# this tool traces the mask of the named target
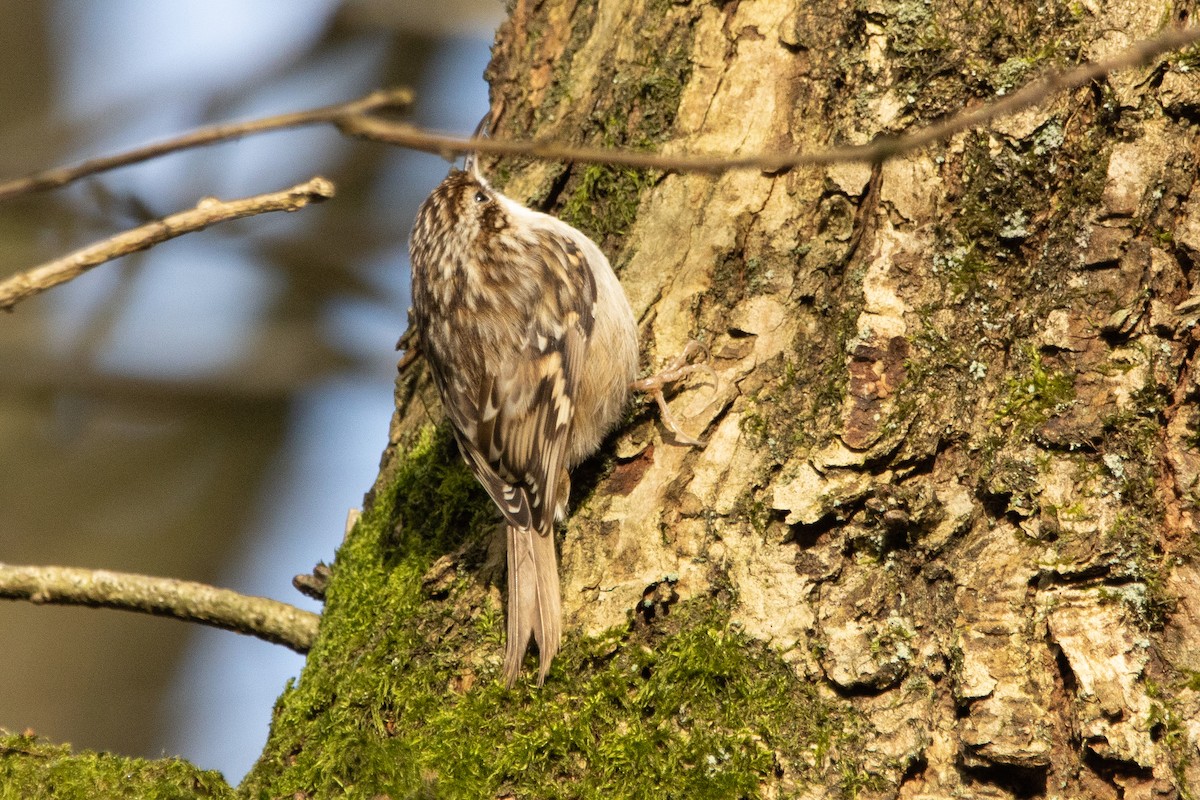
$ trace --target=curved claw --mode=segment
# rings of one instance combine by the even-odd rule
[[[687,445],[701,447],[705,446],[706,442],[686,434],[682,429],[674,415],[667,405],[661,388],[655,388],[651,393],[660,411],[660,418],[677,442]]]

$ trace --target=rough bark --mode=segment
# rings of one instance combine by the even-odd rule
[[[1191,796],[1200,779],[1196,758],[1200,621],[1195,554],[1196,408],[1191,270],[1200,247],[1200,202],[1193,197],[1199,95],[1190,54],[1127,72],[941,146],[872,167],[698,176],[504,162],[490,168],[509,193],[561,215],[599,240],[613,259],[643,327],[646,367],[663,363],[695,337],[709,345],[719,385],[693,381],[672,398],[673,409],[708,446],[674,446],[649,407],[638,407],[598,460],[580,473],[561,550],[568,646],[543,690],[506,695],[496,688],[499,560],[484,501],[467,500],[454,523],[429,525],[428,491],[457,498],[471,486],[455,463],[418,360],[400,375],[399,413],[370,516],[344,547],[338,570],[354,571],[356,541],[384,545],[377,581],[403,566],[411,571],[401,637],[368,625],[355,668],[403,660],[361,704],[380,720],[353,780],[484,796],[642,796],[1103,797]],[[503,132],[627,146],[737,153],[858,141],[909,129],[1018,85],[1039,70],[1106,55],[1185,12],[1145,1],[1096,6],[880,2],[813,7],[787,2],[681,3],[603,0],[596,3],[517,3],[498,37],[490,77]],[[345,709],[316,670],[350,671],[345,655],[318,653],[285,708],[315,708],[316,721]],[[252,782],[319,790],[322,758],[285,733],[297,769],[264,761]]]
[[[669,444],[651,413],[639,413],[611,445],[612,458],[581,498],[563,543],[565,608],[573,629],[594,634],[625,624],[649,603],[727,604],[730,625],[772,649],[803,679],[862,723],[855,736],[865,786],[880,796],[1191,796],[1200,784],[1197,745],[1200,585],[1196,564],[1196,375],[1191,271],[1200,248],[1200,211],[1195,178],[1199,92],[1192,53],[1127,72],[936,148],[870,168],[856,165],[775,175],[663,176],[541,165],[511,168],[510,192],[562,213],[606,244],[643,325],[648,364],[662,362],[694,336],[711,346],[719,387],[688,386],[672,407],[710,442],[700,451]],[[1093,6],[883,2],[813,6],[784,2],[684,3],[517,4],[498,42],[491,78],[506,130],[680,150],[742,153],[783,146],[812,147],[903,131],[1017,85],[1043,69],[1108,55],[1189,10],[1143,1]],[[762,776],[761,792],[790,794],[836,773],[776,757],[777,774]],[[637,196],[637,214],[619,208],[625,192]]]
[[[1200,571],[1197,566],[1197,374],[1193,269],[1200,255],[1200,193],[1195,180],[1200,93],[1194,52],[1129,71],[938,147],[879,165],[709,177],[519,162],[489,165],[508,193],[559,214],[595,237],[611,256],[642,324],[646,368],[662,364],[694,337],[710,346],[717,387],[695,379],[671,398],[674,411],[708,446],[677,447],[644,404],[576,480],[561,549],[567,643],[544,688],[501,688],[501,554],[490,505],[458,461],[419,357],[401,369],[391,441],[362,520],[338,553],[321,631],[300,682],[281,697],[270,744],[242,791],[252,796],[366,796],[665,797],[1194,797],[1200,782]],[[908,129],[1015,87],[1040,70],[1104,56],[1192,10],[1145,0],[1101,4],[930,2],[724,2],[517,0],[499,34],[489,75],[502,132],[600,144],[730,153],[859,141]]]

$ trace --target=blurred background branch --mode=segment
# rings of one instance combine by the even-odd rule
[[[226,123],[203,127],[188,133],[110,156],[89,159],[74,165],[54,168],[0,182],[0,202],[25,193],[58,188],[85,177],[148,160],[179,151],[236,139],[253,134],[312,125],[336,123],[344,117],[383,110],[400,111],[412,103],[412,91],[405,88],[378,90],[356,100],[315,109],[278,115],[240,123]]]
[[[282,191],[229,201],[208,198],[201,200],[195,208],[163,218],[113,236],[65,256],[0,281],[0,310],[11,310],[16,303],[77,277],[93,267],[217,223],[275,211],[291,212],[333,197],[334,185],[324,178],[315,177],[307,182]]]
[[[262,597],[250,596],[196,582],[118,572],[54,566],[31,566],[0,563],[0,598],[29,601],[37,604],[81,605],[139,612],[199,623],[256,637],[265,641],[285,646],[299,653],[306,653],[316,637],[319,616],[281,602]]]

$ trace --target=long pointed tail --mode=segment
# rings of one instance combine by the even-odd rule
[[[544,680],[561,640],[561,599],[553,533],[542,534],[530,529],[521,529],[507,526],[508,598],[507,640],[504,667],[505,684],[511,688],[517,679],[531,637],[537,642],[539,653],[539,686]]]

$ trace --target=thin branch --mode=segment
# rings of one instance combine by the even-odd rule
[[[194,582],[117,572],[53,566],[23,566],[0,563],[0,598],[29,601],[38,604],[79,605],[132,611],[196,622],[256,637],[275,644],[280,644],[302,654],[308,651],[316,637],[319,616],[275,600],[247,595]]]
[[[307,182],[282,191],[229,201],[221,201],[214,198],[203,199],[193,209],[168,216],[121,233],[29,270],[0,281],[0,310],[11,310],[16,303],[76,277],[95,266],[131,253],[141,251],[172,238],[203,229],[215,223],[276,211],[296,211],[310,204],[331,198],[334,194],[334,185],[325,178],[315,177]]]
[[[1173,28],[1153,39],[1143,40],[1110,58],[1043,76],[1016,92],[906,136],[878,138],[869,144],[831,148],[812,152],[777,151],[738,157],[719,155],[668,155],[635,151],[570,146],[550,141],[544,142],[465,137],[435,133],[412,126],[362,115],[344,117],[335,124],[348,135],[443,155],[449,159],[472,151],[500,155],[519,155],[550,160],[611,164],[683,172],[721,173],[734,170],[753,169],[775,172],[788,167],[823,165],[842,162],[877,162],[948,138],[960,131],[977,128],[991,121],[1040,104],[1058,92],[1080,87],[1111,72],[1151,62],[1155,57],[1200,41],[1200,27]]]
[[[225,123],[200,128],[186,134],[115,155],[89,159],[74,165],[55,168],[0,182],[0,202],[20,194],[58,188],[81,178],[182,150],[205,146],[254,134],[288,128],[333,123],[344,117],[383,110],[400,110],[408,107],[414,98],[410,89],[399,88],[374,92],[364,97],[345,103],[239,123]]]
[[[636,151],[572,146],[549,141],[539,142],[475,138],[444,134],[370,116],[372,111],[405,109],[413,100],[412,92],[405,88],[380,91],[347,103],[240,123],[215,125],[128,152],[35,173],[0,183],[0,202],[15,195],[59,187],[83,177],[177,151],[282,128],[331,123],[348,135],[452,157],[473,151],[498,155],[518,155],[550,160],[600,163],[685,172],[719,173],[734,170],[755,169],[773,172],[789,167],[824,165],[842,162],[879,163],[896,154],[914,150],[1041,103],[1058,92],[1082,86],[1111,72],[1147,63],[1157,57],[1200,41],[1200,27],[1170,28],[1158,37],[1141,41],[1112,57],[1062,72],[1052,72],[1012,94],[903,137],[880,137],[869,144],[831,148],[812,152],[780,151],[733,157],[722,155],[667,155]]]

